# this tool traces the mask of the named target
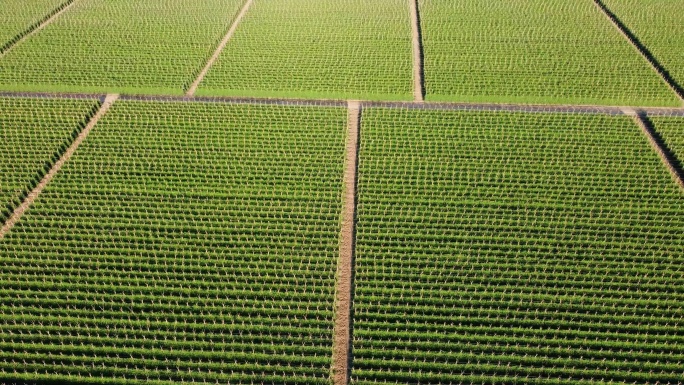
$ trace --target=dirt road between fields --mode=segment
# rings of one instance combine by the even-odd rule
[[[340,252],[338,264],[333,349],[333,385],[347,385],[349,381],[351,344],[351,312],[353,292],[353,274],[356,208],[356,192],[360,120],[361,114],[361,104],[357,101],[349,101],[348,106],[348,133],[346,147],[344,178],[343,208],[340,245]]]

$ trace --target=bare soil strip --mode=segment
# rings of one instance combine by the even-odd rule
[[[652,147],[659,156],[674,180],[684,192],[684,175],[681,170],[676,167],[677,161],[675,157],[667,147],[658,133],[654,129],[650,121],[644,116],[638,113],[634,113],[633,116],[636,123],[641,129],[644,134],[647,138]]]
[[[353,268],[355,237],[356,203],[356,194],[359,138],[359,132],[361,112],[361,104],[357,101],[348,101],[348,134],[347,139],[344,178],[343,208],[340,244],[340,254],[338,264],[334,329],[333,354],[333,385],[345,385],[349,383],[351,361],[350,357],[351,349],[351,312],[353,284]]]
[[[114,102],[118,99],[119,95],[115,94],[110,94],[105,97],[104,101],[99,109],[96,113],[57,162],[53,165],[49,171],[29,194],[26,198],[14,211],[0,230],[0,241],[5,236],[20,219],[37,198],[47,185],[51,181],[61,168],[71,157],[99,120],[109,109]]]
[[[188,89],[186,95],[190,96],[194,95],[199,85],[202,81],[225,47],[234,34],[240,22],[250,7],[254,0],[247,0],[228,31],[219,45],[198,76]]]
[[[595,4],[599,9],[610,21],[619,32],[623,35],[651,66],[656,73],[661,76],[663,80],[672,90],[676,94],[683,106],[684,106],[684,91],[674,80],[669,74],[667,70],[661,65],[647,47],[641,43],[634,33],[632,33],[626,25],[600,0],[594,0]]]
[[[414,102],[424,102],[424,81],[423,76],[424,72],[423,65],[423,50],[420,24],[419,9],[419,0],[409,0],[410,4],[411,12],[412,36],[413,58]]]
[[[373,107],[403,109],[451,110],[459,111],[464,110],[496,111],[517,112],[597,114],[624,115],[624,107],[616,106],[592,105],[572,105],[550,104],[546,105],[532,104],[489,103],[427,102],[398,101],[358,101],[363,108]],[[151,95],[134,95],[121,95],[120,100],[168,102],[218,103],[239,104],[255,104],[295,106],[344,107],[348,105],[347,101],[330,99],[262,98],[228,97],[195,96]],[[95,99],[103,97],[104,94],[73,93],[9,92],[0,91],[0,97],[13,98],[40,98],[63,99]],[[673,116],[684,117],[684,108],[632,106],[633,110],[652,116]]]
[[[0,48],[0,57],[4,56],[8,52],[14,47],[30,37],[31,36],[44,28],[56,20],[60,15],[68,10],[77,0],[69,0],[54,10],[40,22],[33,25],[12,40],[7,44]]]

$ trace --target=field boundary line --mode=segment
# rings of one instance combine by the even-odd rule
[[[35,23],[12,39],[6,44],[0,48],[0,57],[2,57],[14,47],[49,25],[58,18],[61,14],[65,12],[76,3],[76,0],[68,0],[53,10],[39,22]]]
[[[387,108],[466,111],[470,110],[487,111],[546,113],[606,114],[611,115],[624,115],[624,107],[620,106],[580,104],[575,105],[567,104],[531,104],[497,103],[448,102],[382,101],[360,100],[359,102],[363,108]],[[337,99],[324,99],[249,97],[165,95],[124,94],[120,96],[120,100],[137,101],[212,103],[281,105],[287,106],[348,107],[348,101]],[[96,99],[104,97],[104,93],[77,93],[0,91],[0,97],[11,98],[81,99]],[[651,116],[675,116],[684,117],[684,107],[660,107],[632,106],[628,107]]]
[[[627,110],[626,113],[631,115],[636,123],[645,135],[654,151],[657,153],[661,160],[668,170],[676,184],[684,191],[684,175],[681,169],[677,167],[678,162],[676,157],[670,150],[664,142],[662,138],[648,118],[644,114]]]
[[[218,58],[234,34],[240,22],[251,6],[254,0],[247,0],[234,20],[231,26],[210,58],[193,83],[191,84],[186,93],[187,96],[193,96],[195,93],[199,85]]]
[[[57,161],[52,166],[49,171],[33,189],[29,193],[19,206],[16,207],[13,212],[0,229],[0,240],[4,238],[5,236],[20,219],[62,167],[73,155],[81,143],[82,143],[99,120],[109,109],[114,102],[118,99],[119,95],[115,94],[108,94],[105,98],[98,110],[93,116],[67,149]]]
[[[683,107],[684,105],[684,89],[682,89],[672,77],[664,66],[660,64],[654,55],[650,51],[626,25],[620,20],[618,16],[609,9],[602,0],[594,0],[595,4],[599,9],[610,21],[613,25],[629,42],[650,65],[651,67],[661,78],[676,95]]]
[[[343,209],[341,221],[340,250],[337,275],[333,351],[333,385],[345,385],[349,384],[351,365],[351,345],[353,284],[356,226],[357,181],[360,122],[362,107],[360,101],[348,101],[348,122],[344,177]]]
[[[420,20],[419,0],[409,0],[411,11],[412,38],[413,56],[413,87],[414,101],[419,102],[423,102],[425,93],[424,82],[424,73],[422,35]]]

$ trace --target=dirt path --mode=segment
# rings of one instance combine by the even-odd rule
[[[189,97],[194,95],[198,87],[225,47],[234,34],[240,22],[250,7],[254,0],[247,0],[228,31],[221,42],[196,79],[191,85],[186,93]]]
[[[424,91],[423,87],[424,83],[423,76],[423,59],[422,44],[418,3],[419,0],[409,0],[410,4],[411,12],[412,38],[413,54],[413,78],[414,82],[413,86],[414,92],[414,101],[419,102],[424,102]]]
[[[65,12],[75,4],[76,0],[71,0],[62,5],[48,17],[38,24],[34,26],[28,30],[24,32],[22,37],[18,39],[14,40],[14,42],[4,47],[0,52],[0,57],[2,57],[13,48],[34,34],[43,29],[47,26],[55,21],[59,16]]]
[[[353,270],[356,204],[356,188],[358,157],[359,131],[361,112],[361,104],[357,101],[349,101],[348,106],[348,135],[347,139],[344,178],[343,210],[340,249],[337,277],[335,321],[334,326],[333,357],[333,385],[345,385],[349,384],[351,341],[351,308],[353,284]]]
[[[663,66],[661,65],[648,49],[638,39],[619,19],[601,0],[594,0],[594,3],[599,10],[608,18],[613,25],[620,33],[649,64],[652,68],[672,90],[678,98],[684,107],[684,92],[679,88]]]
[[[624,114],[633,116],[634,120],[647,138],[650,144],[654,150],[659,156],[671,175],[673,179],[684,192],[684,175],[675,167],[673,158],[658,135],[645,117],[632,110],[626,110]]]
[[[414,109],[466,111],[470,110],[483,111],[497,111],[543,113],[607,114],[612,115],[624,115],[624,107],[616,106],[592,105],[533,104],[495,103],[441,102],[390,101],[359,101],[362,107],[377,107],[393,109]],[[120,100],[127,100],[169,102],[216,103],[239,104],[255,104],[293,106],[346,107],[349,103],[341,100],[325,99],[266,98],[249,97],[178,96],[168,95],[121,95]],[[0,97],[11,98],[83,99],[96,99],[103,96],[103,94],[27,92],[10,92],[0,91]],[[684,108],[672,107],[657,107],[631,106],[633,110],[652,116],[673,116],[684,117]]]
[[[72,156],[79,146],[99,120],[109,109],[114,102],[118,99],[119,95],[115,94],[111,94],[106,96],[104,101],[100,108],[57,162],[52,167],[35,188],[30,192],[26,198],[14,211],[0,230],[0,239],[3,239],[4,237],[19,220],[47,185],[51,181],[61,168]]]

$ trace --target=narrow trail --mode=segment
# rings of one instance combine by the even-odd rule
[[[8,52],[16,46],[34,34],[43,29],[47,26],[52,23],[76,3],[76,0],[69,0],[58,7],[41,22],[33,25],[29,29],[25,31],[18,37],[14,39],[9,43],[1,48],[0,49],[0,58],[4,56]]]
[[[424,80],[423,57],[423,51],[421,30],[419,8],[419,0],[409,0],[410,4],[411,12],[412,38],[413,54],[413,85],[414,101],[419,102],[424,102]]]
[[[0,240],[4,238],[5,236],[20,219],[33,203],[39,195],[67,161],[71,158],[80,145],[100,119],[109,109],[114,102],[118,99],[119,95],[115,94],[107,95],[99,109],[61,157],[51,168],[49,171],[28,195],[21,204],[16,208],[0,230]]]
[[[393,101],[363,101],[359,104],[364,108],[370,108],[377,107],[395,109],[417,109],[466,111],[470,110],[485,111],[496,111],[542,113],[564,113],[624,115],[624,107],[618,106],[592,105],[534,104],[490,103]],[[121,95],[120,100],[170,102],[215,103],[240,104],[259,104],[293,106],[345,107],[349,104],[344,100],[323,99],[269,98],[241,97],[185,96],[163,95],[134,95]],[[11,98],[83,99],[95,99],[103,97],[104,94],[73,93],[17,92],[8,92],[0,91],[0,97]],[[630,108],[640,113],[644,113],[650,116],[675,116],[684,117],[684,108],[670,107],[631,106]]]
[[[334,328],[333,355],[333,385],[345,385],[349,383],[351,361],[350,357],[351,349],[351,317],[353,281],[353,270],[355,242],[356,198],[359,138],[361,111],[361,104],[357,101],[348,101],[348,135],[347,139],[344,177],[343,210],[340,243],[340,253],[338,263]]]
[[[629,29],[601,0],[594,0],[594,2],[597,7],[609,20],[620,33],[649,64],[652,68],[662,79],[675,94],[678,98],[683,107],[684,105],[684,90],[681,89],[667,71],[657,60],[647,47],[641,43],[637,37]]]
[[[193,96],[195,93],[199,85],[218,58],[225,47],[234,34],[240,22],[252,4],[254,0],[247,0],[228,31],[213,54],[195,80],[188,89],[186,93],[187,96]]]
[[[653,127],[650,121],[643,115],[631,109],[625,109],[625,115],[632,116],[635,122],[642,131],[648,140],[650,145],[657,154],[670,173],[673,179],[682,190],[684,193],[684,176],[681,171],[675,165],[676,160],[659,135]]]

